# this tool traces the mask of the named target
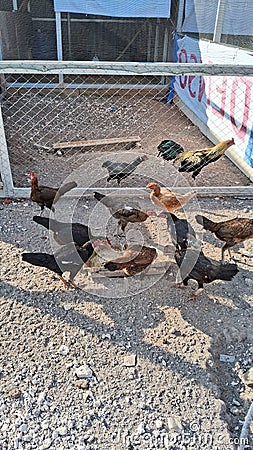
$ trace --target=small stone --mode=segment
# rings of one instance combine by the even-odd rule
[[[155,422],[155,425],[158,430],[162,429],[163,427],[163,422],[161,420],[157,419]]]
[[[46,395],[46,393],[45,392],[41,392],[40,394],[39,392],[38,398],[38,402],[40,405],[44,402]]]
[[[140,423],[137,428],[137,433],[140,435],[145,433],[145,427],[144,423]]]
[[[13,388],[9,390],[9,394],[10,398],[16,399],[20,397],[21,396],[21,392],[18,388],[14,387]]]
[[[235,362],[235,357],[234,355],[230,355],[220,354],[220,361],[223,362],[231,363]]]
[[[66,436],[68,432],[67,427],[63,426],[62,426],[58,428],[57,427],[58,434],[61,436]]]
[[[85,364],[84,364],[75,369],[77,370],[75,372],[76,376],[80,379],[85,378],[92,378],[93,374],[91,369]]]
[[[56,155],[58,156],[62,156],[63,154],[64,153],[60,150],[57,150]]]
[[[136,364],[137,357],[136,354],[131,354],[133,355],[128,355],[124,357],[124,360],[123,365],[126,367],[134,367]]]
[[[63,307],[65,311],[68,311],[72,309],[73,308],[69,305],[64,305]]]
[[[63,356],[66,356],[69,352],[69,347],[65,345],[61,345],[59,349],[58,348],[58,352]]]
[[[238,416],[239,412],[238,408],[234,407],[233,406],[230,410],[231,413],[236,416],[237,414]]]
[[[40,409],[35,409],[33,412],[34,417],[38,417],[37,418],[39,417],[41,413]]]
[[[43,443],[43,449],[45,449],[45,450],[50,448],[52,442],[50,438],[46,438]]]
[[[49,423],[45,421],[42,421],[41,423],[41,427],[43,430],[47,430],[49,427]]]
[[[250,387],[253,387],[253,368],[252,366],[249,370],[242,375],[242,380],[244,384]]]
[[[52,434],[52,440],[54,440],[58,438],[59,434],[57,430],[54,430]]]
[[[72,361],[68,363],[66,363],[66,367],[65,365],[66,369],[69,369],[73,367],[74,363]]]
[[[20,427],[20,432],[22,433],[26,433],[28,429],[28,428],[26,424],[21,424]]]
[[[111,340],[109,339],[111,339],[111,335],[109,333],[107,334],[102,334],[101,338],[104,340],[105,339]]]
[[[253,280],[249,278],[245,278],[245,284],[249,286],[252,286],[253,284]]]
[[[77,388],[85,390],[89,388],[89,382],[86,380],[76,380],[75,383],[74,383]]]
[[[233,399],[232,402],[233,405],[239,407],[241,406],[240,402],[235,399]]]

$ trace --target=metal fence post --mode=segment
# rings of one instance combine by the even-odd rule
[[[7,144],[6,140],[4,127],[2,114],[2,110],[0,110],[0,169],[1,177],[3,184],[3,192],[4,196],[8,197],[12,197],[14,194],[14,188],[11,170],[8,152]]]

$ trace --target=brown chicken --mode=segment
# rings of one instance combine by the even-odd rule
[[[157,256],[157,250],[153,247],[143,246],[140,244],[128,244],[126,248],[122,255],[115,259],[107,262],[104,264],[104,268],[110,270],[110,271],[123,270],[124,274],[129,277],[137,274],[141,272],[147,268],[154,260]]]
[[[173,213],[177,210],[182,208],[186,204],[196,195],[196,191],[187,192],[186,194],[176,194],[169,189],[162,187],[157,183],[151,181],[145,188],[151,189],[150,198],[151,202],[155,205],[168,212]]]
[[[253,219],[247,218],[237,218],[221,222],[215,222],[201,215],[196,215],[196,221],[203,226],[205,230],[208,230],[214,233],[217,238],[221,240],[226,242],[222,249],[221,257],[223,261],[225,252],[227,249],[231,258],[230,246],[231,248],[238,243],[245,241],[245,240],[253,238]]]
[[[98,192],[94,192],[94,197],[108,208],[113,217],[118,220],[118,228],[120,227],[123,233],[125,232],[125,229],[128,223],[140,223],[145,221],[149,216],[153,214],[153,211],[145,212],[137,208],[130,206],[124,205],[126,206],[122,207],[123,198],[119,201],[116,200],[115,197],[106,196]]]
[[[39,204],[41,208],[41,212],[46,207],[53,210],[53,203],[57,201],[63,195],[69,191],[77,186],[77,183],[73,181],[65,184],[59,188],[54,188],[41,185],[39,187],[37,175],[31,171],[30,175],[31,183],[31,190],[30,199],[35,202]]]
[[[93,254],[91,258],[89,260],[86,265],[89,267],[104,267],[104,263],[105,263],[110,260],[116,258],[121,254],[122,248],[120,245],[114,245],[112,246],[108,238],[107,241],[101,241],[100,245],[97,245],[96,250]]]

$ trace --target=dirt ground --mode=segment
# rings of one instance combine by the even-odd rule
[[[142,96],[136,91],[124,91],[113,95],[99,94],[95,91],[89,95],[85,94],[76,96],[64,94],[57,90],[54,94],[36,91],[28,93],[20,91],[18,95],[8,95],[3,103],[3,116],[15,187],[28,187],[27,177],[31,171],[37,172],[41,181],[50,185],[57,186],[75,170],[107,152],[111,152],[111,158],[115,158],[118,153],[129,152],[131,159],[140,153],[145,153],[151,156],[157,156],[157,145],[164,139],[171,139],[179,143],[187,150],[193,150],[213,146],[205,137],[178,108],[175,104],[169,106],[159,101],[160,95],[156,92],[151,96],[145,91]],[[202,170],[196,181],[196,186],[245,186],[250,184],[249,179],[225,156],[215,164],[209,165]],[[80,149],[76,148],[65,149],[57,153],[52,152],[52,145],[59,142],[98,139],[100,138],[139,136],[141,140],[141,146],[133,149],[128,145],[121,144],[104,147],[100,146]],[[166,164],[170,185],[186,186],[194,184],[190,174],[185,174],[177,180],[176,174],[170,175],[170,165]],[[122,182],[122,187],[137,186],[143,186],[143,179],[132,176]],[[84,179],[82,184],[87,187]],[[101,171],[98,165],[97,172]]]
[[[81,290],[66,290],[61,282],[47,270],[21,262],[21,253],[29,251],[51,251],[52,244],[46,231],[32,221],[33,214],[39,214],[39,207],[27,200],[0,206],[1,230],[1,287],[0,308],[1,340],[0,367],[1,385],[0,408],[0,449],[5,450],[19,449],[82,450],[162,449],[227,450],[238,448],[241,427],[252,399],[252,389],[243,382],[246,371],[253,367],[253,335],[252,298],[253,240],[233,247],[232,252],[240,271],[231,282],[217,281],[206,286],[203,294],[194,301],[188,299],[197,285],[192,281],[187,289],[178,289],[175,285],[176,267],[172,251],[165,263],[157,261],[143,277],[130,280],[109,278],[84,270],[75,278]],[[185,213],[204,245],[204,252],[216,260],[220,259],[221,242],[208,232],[201,234],[201,227],[195,223],[195,214],[200,212],[217,221],[238,216],[252,217],[252,203],[248,200],[215,198],[196,201],[188,204]],[[146,242],[163,245],[170,242],[165,219],[151,217],[145,224],[128,226],[128,241],[144,238]],[[61,221],[73,214],[73,220],[93,224],[98,234],[105,219],[92,199],[84,199],[70,205],[62,212]],[[115,245],[119,239],[114,234],[116,223],[112,220],[106,229]],[[252,449],[253,443],[251,433],[244,448]],[[84,371],[84,378],[77,378],[78,369]],[[147,192],[143,201],[147,208],[149,202]]]

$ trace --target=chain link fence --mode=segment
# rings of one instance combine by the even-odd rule
[[[36,172],[41,183],[51,186],[58,186],[74,171],[83,168],[82,188],[118,188],[117,180],[107,182],[108,170],[102,163],[106,160],[130,163],[140,155],[146,154],[149,158],[119,184],[121,188],[142,188],[160,172],[166,175],[162,180],[164,185],[181,189],[195,185],[199,191],[218,193],[220,187],[227,192],[250,191],[252,168],[243,160],[243,151],[239,147],[249,139],[253,111],[247,111],[247,124],[242,120],[249,103],[245,93],[245,83],[237,83],[234,110],[240,119],[240,124],[232,115],[228,120],[233,126],[230,131],[223,119],[222,110],[217,116],[217,130],[209,130],[208,123],[202,123],[198,120],[197,111],[190,111],[176,91],[172,99],[172,80],[186,87],[192,88],[204,80],[207,87],[209,79],[215,80],[218,74],[237,80],[240,75],[248,84],[252,83],[252,67],[207,65],[203,64],[179,64],[159,63],[150,65],[143,63],[93,63],[41,62],[4,62],[0,62],[1,85],[2,120],[0,124],[1,136],[1,178],[3,186],[2,195],[16,197],[29,196],[29,172]],[[214,146],[218,141],[235,137],[235,150],[228,150],[229,158],[223,157],[202,169],[195,181],[191,173],[179,172],[180,163],[157,158],[159,144],[165,140],[174,141],[185,150],[196,150]],[[222,94],[218,88],[212,98],[207,99],[207,110],[220,104]],[[244,142],[240,142],[236,128],[245,130]],[[94,176],[94,184],[91,175],[91,166]]]

